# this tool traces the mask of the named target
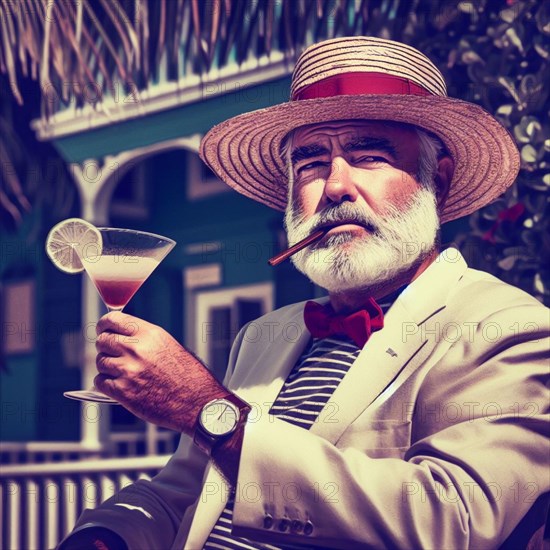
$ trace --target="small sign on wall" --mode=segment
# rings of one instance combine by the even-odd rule
[[[36,342],[35,303],[35,280],[30,280],[4,283],[2,290],[3,305],[1,314],[2,330],[1,345],[5,355],[30,353],[34,351]]]
[[[184,285],[186,289],[194,289],[215,286],[219,286],[222,281],[222,277],[221,264],[211,264],[207,265],[195,266],[185,268],[184,273]]]

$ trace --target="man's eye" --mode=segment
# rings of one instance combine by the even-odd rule
[[[318,161],[314,161],[309,163],[308,163],[301,166],[297,168],[297,174],[299,174],[303,172],[304,171],[309,171],[315,168],[320,168],[326,166],[327,166],[328,162]]]
[[[365,163],[383,162],[387,163],[388,161],[385,157],[373,155],[367,155],[359,157],[358,157],[354,159],[354,163],[360,163],[367,162]]]

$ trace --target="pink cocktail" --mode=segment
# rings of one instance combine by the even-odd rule
[[[83,263],[87,272],[109,310],[122,310],[127,304],[138,289],[160,263],[159,259],[152,257],[136,256],[122,256],[118,254],[103,254],[94,259]]]
[[[121,310],[129,301],[142,284],[142,280],[134,280],[130,279],[117,281],[118,280],[100,279],[96,279],[94,282],[104,302],[110,310]]]

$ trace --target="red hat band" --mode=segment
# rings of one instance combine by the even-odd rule
[[[368,72],[350,72],[331,76],[307,86],[292,95],[291,101],[326,98],[344,95],[385,94],[414,95],[419,96],[434,96],[430,92],[408,79],[382,73]]]

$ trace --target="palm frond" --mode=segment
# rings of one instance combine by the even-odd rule
[[[365,0],[82,0],[73,3],[62,0],[20,0],[16,2],[0,3],[2,38],[0,42],[0,70],[8,74],[14,96],[20,101],[24,100],[18,89],[18,77],[30,73],[35,79],[38,66],[40,83],[44,89],[55,91],[57,103],[46,97],[43,112],[46,118],[75,100],[78,105],[81,100],[81,90],[87,85],[112,87],[112,82],[133,83],[141,90],[158,81],[160,66],[165,63],[165,72],[169,80],[181,79],[189,70],[200,74],[234,61],[240,64],[252,57],[271,53],[275,50],[296,56],[309,42],[360,31],[376,35],[400,32],[407,20],[411,3],[404,0],[387,0],[383,3]],[[414,0],[418,2],[431,4],[431,0]]]

